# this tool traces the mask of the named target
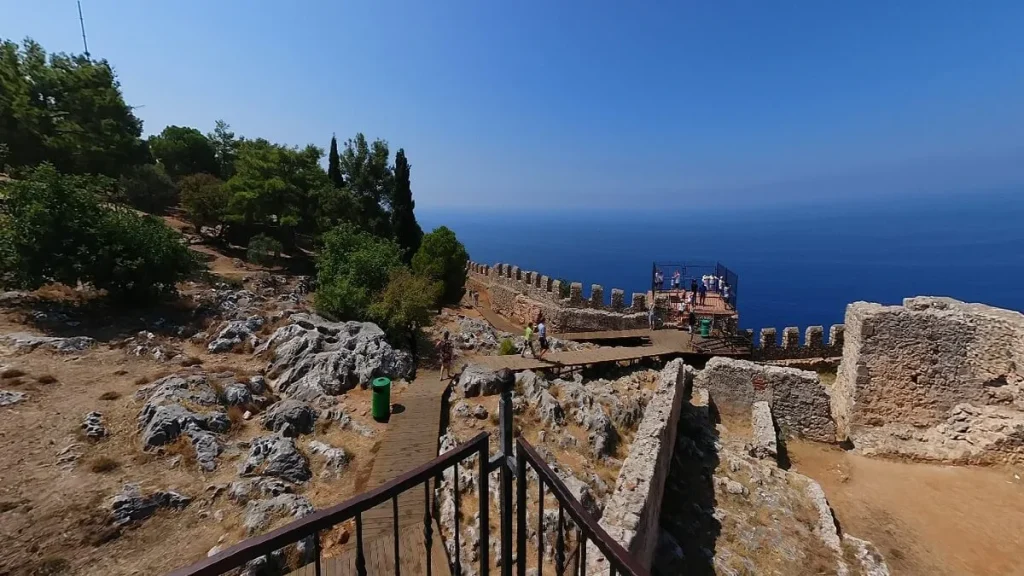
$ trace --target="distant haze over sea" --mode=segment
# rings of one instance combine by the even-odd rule
[[[741,326],[747,328],[824,325],[843,322],[846,303],[859,300],[894,304],[911,295],[938,295],[1024,311],[1024,191],[967,195],[906,198],[898,202],[871,201],[750,209],[635,211],[509,209],[500,211],[474,210],[418,210],[425,231],[443,223],[454,229],[475,261],[488,264],[502,262],[584,284],[584,294],[589,294],[591,283],[604,285],[606,300],[612,288],[623,288],[628,294],[649,289],[652,261],[720,261],[739,275],[738,295]]]

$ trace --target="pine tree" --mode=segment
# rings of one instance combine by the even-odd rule
[[[328,176],[331,182],[334,186],[339,188],[344,186],[344,180],[341,169],[336,137],[332,133],[332,138],[330,147],[329,158]]]
[[[394,186],[391,201],[391,221],[393,233],[399,245],[404,250],[404,259],[408,264],[419,248],[423,236],[423,232],[416,220],[414,212],[415,203],[412,197],[410,178],[410,167],[403,149],[399,149],[396,156],[394,172]]]

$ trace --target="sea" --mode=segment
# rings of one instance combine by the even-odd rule
[[[587,296],[593,283],[603,285],[607,302],[612,288],[623,288],[628,303],[632,293],[650,289],[653,262],[719,262],[738,275],[736,291],[741,328],[799,326],[802,332],[806,326],[843,323],[847,304],[858,300],[898,305],[905,297],[922,295],[943,296],[1024,311],[1024,190],[1006,192],[914,197],[889,200],[817,202],[776,206],[638,211],[590,209],[423,209],[416,212],[425,231],[443,224],[454,230],[474,261],[487,264],[508,263],[553,277],[582,282]]]

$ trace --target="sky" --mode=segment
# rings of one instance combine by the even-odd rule
[[[173,123],[210,131],[217,119],[225,119],[238,134],[290,144],[328,146],[332,132],[342,140],[358,132],[405,149],[412,166],[413,191],[419,207],[480,209],[589,207],[600,209],[755,205],[935,194],[974,194],[990,190],[1024,190],[1024,4],[1018,0],[791,1],[683,0],[668,2],[576,0],[498,2],[487,0],[175,0],[82,0],[90,52],[115,66],[125,95],[152,134]],[[35,38],[50,52],[83,50],[75,0],[0,0],[0,38]]]

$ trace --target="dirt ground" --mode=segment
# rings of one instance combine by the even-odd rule
[[[1024,575],[1024,469],[964,467],[902,462],[868,458],[820,444],[793,441],[787,445],[794,470],[813,478],[821,484],[845,532],[872,541],[883,554],[894,575],[996,575],[1005,576]]]

